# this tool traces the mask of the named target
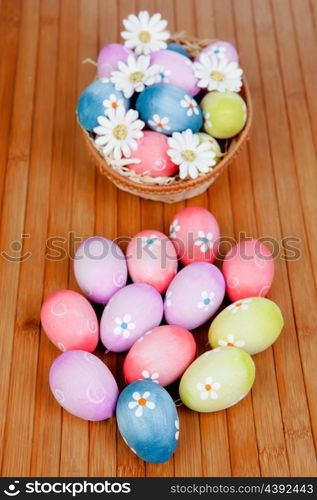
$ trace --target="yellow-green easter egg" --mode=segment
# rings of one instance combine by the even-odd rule
[[[209,93],[201,100],[201,107],[203,111],[204,119],[204,130],[213,137],[223,139],[230,138],[238,134],[243,128],[246,122],[247,116],[247,108],[245,103],[239,94],[229,91],[222,92],[214,91]]]
[[[236,404],[244,398],[250,390],[253,384],[255,377],[255,365],[250,355],[243,350],[236,347],[221,347],[207,352],[196,359],[188,368],[183,375],[180,384],[179,391],[181,400],[186,406],[195,411],[202,412],[213,412],[225,409]]]
[[[250,354],[255,354],[265,350],[275,342],[279,336],[284,325],[283,317],[280,308],[272,301],[266,298],[260,297],[240,299],[223,310],[212,322],[208,334],[209,342],[212,347],[227,346],[233,346],[240,347]]]
[[[200,132],[197,134],[199,138],[199,143],[201,144],[205,142],[209,142],[210,144],[210,150],[216,154],[216,157],[214,158],[216,162],[220,162],[219,161],[221,157],[221,149],[219,143],[216,141],[217,140],[208,134],[203,132]]]

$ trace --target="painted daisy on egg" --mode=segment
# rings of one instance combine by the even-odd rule
[[[130,53],[126,63],[122,61],[118,61],[118,70],[112,71],[110,78],[116,89],[123,92],[126,98],[130,98],[134,92],[142,92],[145,87],[161,81],[160,68],[158,65],[150,65],[150,56],[141,55],[137,59]]]
[[[207,127],[211,127],[212,125],[210,112],[208,112],[204,114],[203,117],[204,126]]]
[[[118,98],[115,94],[112,94],[108,97],[110,98],[105,100],[104,99],[103,104],[106,109],[107,112],[109,108],[111,108],[115,109],[121,106],[122,108],[123,106],[123,100]],[[107,114],[106,112],[105,114]]]
[[[155,408],[155,403],[148,400],[150,398],[151,394],[151,393],[147,391],[145,392],[144,392],[142,396],[137,392],[133,393],[132,397],[134,401],[130,401],[128,404],[129,409],[135,409],[136,407],[135,416],[140,418],[143,414],[143,408],[147,408],[151,410]]]
[[[199,173],[205,173],[209,172],[211,166],[216,165],[215,157],[215,153],[211,151],[208,142],[199,144],[199,135],[193,134],[192,130],[188,129],[181,133],[177,132],[173,133],[172,137],[168,138],[168,143],[171,149],[168,150],[167,153],[175,164],[179,166],[179,175],[182,180],[188,177],[194,179],[198,177]]]
[[[147,236],[143,236],[141,237],[142,247],[143,248],[147,247],[151,252],[154,248],[154,246],[159,246],[161,245],[161,241],[157,238],[155,234],[153,235]]]
[[[104,156],[113,155],[114,160],[119,160],[123,155],[130,158],[132,150],[136,150],[138,145],[136,140],[143,137],[143,132],[144,122],[138,119],[139,115],[136,110],[130,109],[126,112],[123,107],[112,108],[108,107],[108,116],[99,116],[97,119],[99,126],[95,127],[94,132],[98,135],[95,139],[95,144],[102,147],[102,149]]]
[[[143,370],[141,374],[144,380],[145,379],[149,379],[153,382],[157,384],[159,384],[159,373],[155,372],[151,374],[150,374],[148,370]]]
[[[202,53],[198,62],[194,62],[194,74],[199,80],[197,84],[200,88],[206,88],[210,91],[217,90],[221,92],[228,91],[239,92],[242,86],[242,78],[243,70],[239,68],[237,63],[233,61],[229,62],[226,58],[220,58],[213,54]]]
[[[219,345],[223,347],[235,347],[233,346],[239,347],[243,347],[245,344],[245,340],[241,339],[240,340],[236,340],[234,339],[234,335],[229,333],[227,336],[227,340],[220,339],[218,342]]]
[[[212,248],[213,241],[213,234],[211,233],[206,233],[203,231],[199,231],[198,234],[198,238],[195,240],[194,245],[200,247],[200,252],[205,253],[208,249]]]
[[[214,400],[218,399],[218,395],[217,391],[219,391],[221,384],[212,380],[214,379],[210,376],[206,377],[204,383],[198,383],[196,386],[197,390],[200,391],[200,399],[205,400],[209,398],[209,397]]]
[[[152,120],[148,120],[148,123],[150,127],[155,129],[156,131],[161,132],[164,130],[169,131],[167,130],[171,130],[171,128],[169,124],[169,118],[167,117],[163,117],[161,118],[158,114],[154,114],[152,118]]]
[[[170,234],[170,238],[176,238],[177,234],[176,234],[181,228],[177,219],[175,219],[170,226],[169,230]]]
[[[169,76],[171,75],[171,71],[167,69],[166,69],[162,66],[160,66],[160,82],[165,83],[169,83]]]
[[[213,304],[213,300],[215,296],[215,294],[216,293],[212,292],[203,291],[202,293],[201,291],[201,297],[202,299],[199,303],[198,301],[197,307],[200,309],[202,309],[207,312],[211,304]]]
[[[135,329],[136,328],[135,324],[130,320],[132,319],[130,314],[126,314],[122,317],[124,318],[117,317],[115,318],[115,322],[117,326],[114,328],[113,333],[116,335],[121,335],[125,338],[128,338],[130,335],[130,331]]]
[[[199,111],[197,102],[192,98],[191,99],[189,95],[184,95],[184,97],[180,102],[180,103],[183,108],[187,108],[187,116],[192,116],[194,112],[194,114],[199,115]]]
[[[247,299],[242,299],[230,305],[227,309],[233,313],[234,314],[235,314],[239,311],[243,310],[247,310],[249,307],[249,303],[253,302],[251,298],[245,298]]]
[[[162,19],[160,12],[150,16],[147,11],[141,11],[137,16],[133,14],[129,15],[127,19],[123,20],[123,24],[126,30],[120,33],[125,42],[124,43],[127,48],[134,49],[137,55],[144,54],[146,55],[154,51],[158,51],[167,47],[166,40],[168,40],[170,36],[169,32],[164,29],[167,27],[167,21]]]

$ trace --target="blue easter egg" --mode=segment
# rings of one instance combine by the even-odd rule
[[[190,58],[189,54],[185,48],[181,45],[177,43],[174,42],[167,45],[167,50],[168,50],[172,51],[177,52],[185,56],[186,57]]]
[[[156,463],[162,463],[167,461],[171,457],[175,450],[178,443],[179,431],[179,420],[177,411],[174,403],[168,392],[161,386],[148,379],[143,380],[138,380],[126,386],[120,395],[117,403],[116,416],[119,429],[124,440],[134,453],[147,462]]]
[[[137,97],[136,106],[141,118],[146,124],[148,128],[162,133],[166,135],[171,135],[175,132],[181,132],[189,128],[194,132],[198,132],[202,126],[203,120],[202,112],[200,107],[193,97],[180,88],[174,85],[163,83],[158,83],[148,87]]]
[[[82,127],[89,131],[93,131],[93,129],[99,125],[97,119],[97,117],[105,114],[106,108],[104,104],[104,100],[110,100],[112,107],[122,104],[127,110],[129,107],[129,99],[125,98],[122,92],[115,89],[114,84],[106,79],[98,79],[89,85],[83,92],[78,100],[77,109],[77,113],[79,121]]]

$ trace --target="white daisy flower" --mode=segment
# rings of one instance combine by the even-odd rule
[[[226,308],[234,314],[241,310],[247,310],[249,307],[249,303],[253,302],[251,298],[247,299],[242,299],[238,301],[235,302]]]
[[[138,417],[142,416],[143,412],[143,410],[145,407],[151,410],[155,408],[155,403],[148,400],[151,395],[151,393],[147,391],[145,392],[144,392],[142,396],[141,396],[139,392],[135,392],[132,396],[134,401],[130,401],[128,404],[129,409],[135,409],[136,407],[135,416]]]
[[[214,301],[213,300],[215,296],[215,294],[214,292],[210,292],[205,291],[201,292],[202,301],[198,302],[197,307],[200,309],[202,309],[207,312],[211,304],[213,304]]]
[[[210,377],[206,377],[204,383],[198,383],[196,386],[197,390],[200,391],[200,399],[205,400],[209,397],[214,400],[218,399],[218,395],[217,391],[219,391],[221,384],[217,382],[214,382],[212,377],[208,376]]]
[[[137,54],[146,54],[163,49],[167,48],[166,40],[168,40],[170,36],[169,32],[165,30],[167,24],[166,20],[161,19],[161,14],[157,13],[150,17],[149,13],[146,11],[141,11],[137,16],[133,14],[129,15],[127,19],[123,20],[123,24],[127,31],[120,32],[125,41],[124,43],[127,48],[134,49]]]
[[[188,95],[184,95],[184,97],[180,102],[180,103],[183,108],[187,108],[187,116],[192,116],[194,112],[194,114],[199,115],[199,110],[197,102],[192,98]]]
[[[221,92],[228,91],[239,92],[242,86],[242,78],[243,70],[239,68],[237,63],[233,61],[229,62],[226,58],[220,58],[213,54],[202,53],[198,62],[194,62],[194,74],[199,80],[197,84],[200,88],[206,88],[210,91],[217,90]]]
[[[166,292],[165,299],[165,303],[166,307],[170,307],[172,303],[171,296],[172,296],[172,292],[173,291],[169,290]]]
[[[213,241],[213,233],[207,233],[206,235],[204,231],[199,231],[198,233],[198,237],[195,241],[194,244],[195,246],[199,246],[202,253],[205,253],[208,249],[212,248]]]
[[[96,146],[102,146],[104,156],[113,155],[114,160],[119,160],[123,155],[127,157],[131,157],[131,151],[137,149],[138,145],[136,140],[144,136],[143,135],[142,129],[145,126],[144,122],[138,119],[138,112],[130,108],[126,113],[123,107],[118,107],[115,109],[108,107],[108,116],[99,116],[97,119],[99,126],[95,127],[94,131],[97,135],[95,142]]]
[[[179,438],[179,420],[177,420],[179,419],[175,420],[175,426],[176,430],[175,435],[175,439],[178,440]]]
[[[118,98],[115,94],[111,94],[109,98],[103,101],[103,104],[106,109],[107,112],[104,113],[107,115],[108,109],[111,108],[115,109],[121,106],[122,108],[123,106],[123,100]]]
[[[169,76],[171,75],[171,71],[169,70],[164,68],[164,66],[160,66],[160,78],[161,78],[160,82],[163,83],[169,83]]]
[[[150,251],[154,250],[154,246],[160,246],[161,244],[160,238],[159,240],[156,236],[157,235],[151,235],[149,236],[145,236],[141,237],[141,241],[142,247],[143,248],[147,247]]]
[[[181,228],[181,226],[179,224],[178,219],[175,219],[170,226],[169,230],[170,236],[170,238],[176,238],[177,235],[176,234]]]
[[[190,177],[194,179],[198,177],[199,172],[204,173],[209,172],[211,166],[216,164],[215,158],[216,154],[211,150],[208,141],[199,144],[199,136],[195,134],[189,128],[187,130],[181,133],[177,132],[173,133],[172,137],[168,138],[168,143],[171,149],[167,151],[173,162],[179,166],[179,173],[181,180]]]
[[[150,56],[141,55],[137,59],[130,53],[126,63],[122,61],[118,61],[118,70],[112,71],[110,78],[116,89],[123,92],[126,98],[130,98],[134,92],[142,92],[145,87],[161,81],[160,70],[160,65],[150,65]]]
[[[155,372],[151,374],[150,374],[148,370],[143,370],[141,374],[144,379],[151,379],[151,381],[157,384],[159,384],[159,373]]]
[[[218,342],[219,345],[223,347],[225,347],[230,346],[230,347],[234,346],[239,347],[243,347],[245,344],[245,340],[241,339],[239,340],[235,340],[233,334],[228,334],[227,336],[227,340],[220,339]]]
[[[117,326],[114,328],[113,333],[116,335],[121,335],[125,338],[128,338],[130,335],[130,331],[135,329],[136,325],[132,322],[131,321],[131,316],[130,314],[126,314],[122,317],[124,318],[117,317],[115,318],[115,322]]]
[[[161,118],[158,114],[154,114],[152,117],[152,120],[148,120],[148,122],[149,126],[155,129],[156,131],[161,132],[164,130],[169,131],[167,130],[171,130],[171,128],[169,124],[169,120],[170,121],[168,117],[163,117]]]
[[[212,125],[210,112],[208,112],[203,115],[204,128],[205,127],[211,127]]]

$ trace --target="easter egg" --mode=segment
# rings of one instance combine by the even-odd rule
[[[145,88],[138,97],[136,103],[136,108],[139,113],[142,120],[146,123],[147,127],[153,130],[167,135],[171,135],[175,132],[181,132],[190,128],[193,132],[197,132],[202,127],[202,112],[196,101],[187,93],[183,89],[171,84],[158,83]]]
[[[170,284],[166,293],[164,305],[164,312],[167,323],[180,326],[189,330],[196,328],[205,323],[217,311],[221,304],[224,297],[225,289],[225,284],[223,276],[217,267],[212,264],[204,262],[196,262],[185,267],[177,274]]]
[[[139,163],[129,164],[126,166],[138,174],[145,175],[152,177],[170,176],[178,171],[178,166],[173,163],[167,152],[169,149],[168,140],[166,136],[160,133],[152,131],[144,131],[142,138],[137,140],[137,149],[133,151],[131,160],[135,158],[139,160]]]
[[[214,91],[205,95],[201,102],[201,106],[204,116],[204,130],[213,137],[223,139],[232,137],[238,134],[243,128],[247,119],[247,110],[245,102],[239,94],[229,91],[222,92]]]
[[[195,360],[188,368],[182,377],[179,388],[180,397],[183,403],[192,410],[200,412],[212,412],[222,410],[234,405],[244,398],[250,390],[253,384],[255,377],[255,365],[250,355],[241,349],[234,347],[223,347],[206,352]]]
[[[173,241],[178,257],[184,265],[199,261],[212,262],[215,260],[218,250],[220,239],[220,231],[219,226],[214,216],[205,208],[195,206],[191,206],[182,209],[176,213],[171,223],[169,231],[171,240]]]
[[[189,54],[185,48],[181,45],[177,43],[173,42],[167,45],[167,50],[173,51],[178,53],[188,58],[190,58]]]
[[[233,61],[239,63],[239,57],[237,51],[234,46],[230,43],[225,41],[218,41],[209,45],[202,50],[200,54],[205,53],[209,55],[211,54],[216,55],[219,59],[226,58],[228,62]],[[195,61],[199,61],[200,53],[195,59]]]
[[[201,132],[199,134],[198,132],[199,139],[199,143],[201,144],[207,141],[210,143],[210,150],[217,155],[214,159],[218,163],[221,158],[222,152],[219,144],[216,140],[208,134]]]
[[[85,129],[93,133],[95,127],[99,126],[97,119],[100,116],[104,116],[107,111],[107,107],[112,107],[114,108],[121,105],[127,110],[129,107],[129,100],[124,97],[123,93],[115,89],[115,87],[113,83],[105,79],[99,79],[90,84],[83,92],[78,100],[77,109],[77,114],[80,125]]]
[[[226,255],[223,264],[222,270],[225,280],[227,293],[232,302],[248,297],[265,296],[268,292],[271,286],[274,275],[274,260],[271,252],[265,244],[260,241],[255,239],[238,242]]]
[[[99,358],[92,354],[81,350],[72,350],[61,354],[53,363],[50,369],[49,378],[49,382],[50,388],[55,398],[60,405],[71,414],[83,419],[93,421],[99,421],[107,419],[114,415],[118,393],[118,388],[115,380],[112,374],[108,368]]]
[[[208,335],[209,342],[212,347],[225,346],[235,346],[240,347],[247,352],[252,355],[263,351],[272,345],[278,338],[284,325],[283,317],[280,308],[271,300],[261,297],[244,298],[233,303],[218,314],[211,324]]]
[[[107,45],[101,49],[98,55],[97,62],[97,69],[99,78],[105,77],[110,78],[112,71],[117,70],[118,62],[121,61],[126,62],[129,55],[134,53],[129,49],[121,44],[116,43],[112,43]]]
[[[151,64],[160,66],[161,70],[162,82],[174,85],[182,89],[190,95],[194,96],[199,93],[200,89],[197,85],[198,81],[194,74],[192,61],[188,57],[174,51],[168,50],[160,50],[151,53]]]
[[[171,384],[181,376],[189,365],[194,359],[196,351],[196,344],[192,334],[187,330],[178,326],[170,325],[165,325],[156,327],[149,331],[135,343],[126,356],[123,369],[125,378],[128,384],[139,379],[150,379],[154,382],[164,386]]]
[[[121,435],[125,442],[136,455],[147,462],[158,463],[166,462],[173,454],[178,444],[179,432],[179,419],[175,404],[168,392],[161,386],[149,380],[141,380],[134,382],[126,387],[119,396],[116,413],[118,427]]]
[[[127,286],[118,291],[110,300],[104,310],[101,318],[100,331],[101,341],[108,350],[116,352],[127,351],[135,342],[140,337],[149,330],[159,325],[162,319],[163,313],[163,302],[160,293],[154,288],[149,285],[141,283],[136,283]]]
[[[177,259],[176,252],[172,243],[163,233],[153,230],[145,230],[136,234],[131,240],[127,248],[126,257],[130,276],[133,282],[142,283],[146,283],[157,289],[160,293],[164,293],[177,271]]]
[[[86,298],[78,293],[71,290],[60,290],[50,294],[44,301],[41,310],[41,323],[49,339],[62,351],[79,349],[92,352],[96,349],[99,338],[99,330],[97,317],[93,308]]]
[[[74,273],[78,284],[82,291],[93,301],[99,303],[106,304],[113,294],[125,285],[127,280],[127,264],[123,252],[112,240],[97,236],[85,240],[77,249],[74,260]]]

